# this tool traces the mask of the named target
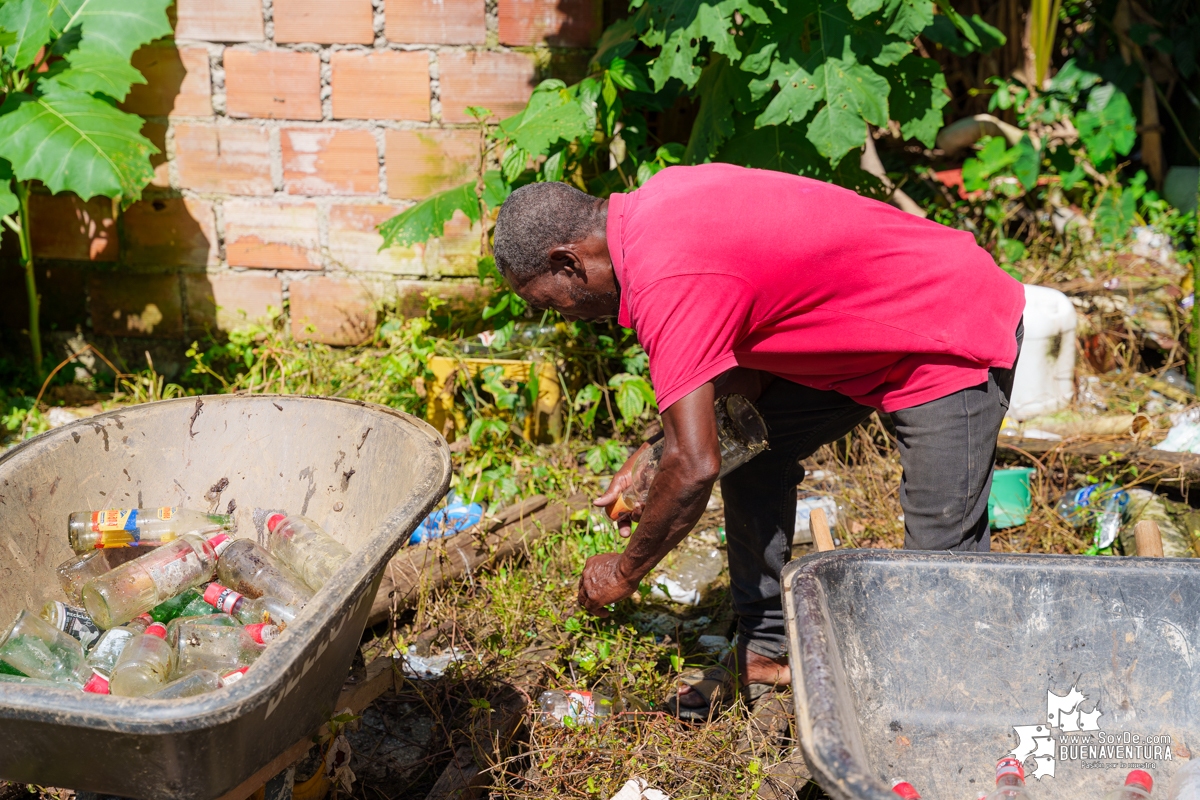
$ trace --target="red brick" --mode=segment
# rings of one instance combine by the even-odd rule
[[[460,44],[483,44],[486,40],[486,3],[481,0],[388,0],[386,8],[385,35],[389,41],[401,43]]]
[[[215,330],[227,331],[269,318],[272,313],[281,313],[283,309],[282,285],[279,279],[270,275],[229,272],[204,274],[188,273],[184,277],[189,332],[194,335]]]
[[[380,252],[383,238],[376,230],[377,226],[401,211],[401,207],[378,204],[368,205],[336,205],[330,208],[329,231],[329,250],[332,260],[345,269],[384,272],[394,274],[423,275],[425,271],[421,259],[421,247],[392,247]]]
[[[141,201],[132,205],[123,214],[125,241],[125,262],[134,265],[213,265],[218,263],[217,238],[212,204],[206,200],[187,198],[164,198]]]
[[[479,133],[468,129],[424,129],[420,130],[387,130],[385,141],[388,195],[393,198],[420,199],[460,184],[474,175],[474,162],[478,159]]]
[[[150,162],[154,172],[154,176],[149,185],[160,188],[168,188],[170,184],[168,161],[166,153],[166,141],[167,125],[156,122],[147,122],[142,126],[141,134],[148,139],[158,148],[159,152],[150,156]]]
[[[589,47],[594,45],[602,26],[601,4],[595,0],[498,0],[499,41],[504,45],[531,46],[544,42],[552,46],[565,47]]]
[[[428,55],[424,52],[408,52],[386,51],[366,53],[338,50],[331,55],[332,77],[332,109],[334,117],[340,119],[348,118],[428,121],[430,117],[430,84]]]
[[[61,193],[53,196],[32,195],[30,199],[30,219],[32,230],[32,249],[34,257],[92,261],[116,261],[118,254],[118,245],[113,204],[108,198],[98,197],[84,203],[75,194]]]
[[[479,106],[487,108],[500,118],[512,115],[523,109],[536,83],[534,64],[530,55],[512,52],[444,51],[439,54],[440,90],[443,119],[449,122],[470,122],[473,118],[464,110],[469,106]]]
[[[322,269],[318,233],[318,211],[314,205],[287,205],[236,200],[224,203],[226,256],[230,266],[296,270]]]
[[[478,274],[477,265],[479,256],[480,230],[478,223],[472,224],[468,217],[461,211],[455,211],[453,217],[445,224],[443,236],[439,239],[433,239],[424,246],[423,260],[426,268],[426,274],[442,276],[474,276]]]
[[[96,334],[129,337],[177,338],[183,335],[182,308],[178,276],[173,274],[144,275],[138,274],[106,273],[93,276],[89,283],[89,290],[93,328]]]
[[[203,124],[174,124],[175,154],[181,187],[199,191],[251,195],[270,195],[275,191],[271,177],[269,132],[261,127]]]
[[[483,295],[483,289],[477,282],[415,281],[397,281],[392,284],[395,295],[395,308],[397,313],[406,317],[414,317],[425,316],[429,297],[437,297],[443,301],[448,309],[461,310],[477,314]]]
[[[316,120],[322,117],[320,95],[320,61],[318,53],[285,51],[254,51],[229,48],[225,52],[224,59],[227,114],[232,117],[258,117],[263,118]]]
[[[208,51],[202,47],[175,47],[171,45],[150,44],[141,48],[133,54],[132,65],[140,71],[147,80],[148,84],[135,84],[121,106],[124,110],[144,116],[207,116],[212,114],[210,74]]]
[[[264,38],[264,26],[261,0],[176,0],[178,20],[175,31],[176,38],[220,42],[237,42],[260,41]]]
[[[327,44],[370,44],[374,41],[372,5],[370,0],[287,0],[273,0],[274,40],[278,43],[290,43],[309,42]]]
[[[288,193],[308,195],[335,194],[377,194],[379,189],[377,148],[374,136],[369,130],[342,130],[326,128],[293,128],[281,130],[281,141],[285,189]]]
[[[302,341],[312,340],[335,345],[351,345],[363,343],[373,336],[376,320],[375,304],[366,289],[359,282],[327,277],[315,277],[300,281],[293,281],[289,286],[291,327],[293,338]]]

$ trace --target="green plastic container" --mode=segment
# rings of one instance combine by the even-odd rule
[[[1029,468],[995,469],[988,501],[989,526],[997,530],[1025,524],[1031,507],[1030,475],[1036,470]]]

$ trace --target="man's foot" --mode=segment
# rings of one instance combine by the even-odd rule
[[[744,643],[739,643],[735,651],[724,660],[725,667],[738,677],[742,686],[750,684],[766,684],[776,686],[787,686],[791,680],[790,668],[786,661],[786,657],[776,660],[748,649]],[[701,708],[709,704],[709,698],[703,693],[686,684],[681,684],[677,690],[678,705],[682,708]]]

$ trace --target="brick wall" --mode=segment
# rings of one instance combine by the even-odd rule
[[[164,151],[155,160],[156,177],[141,201],[119,215],[109,200],[39,194],[33,198],[31,212],[45,324],[64,330],[88,323],[94,335],[180,341],[288,306],[295,335],[338,345],[360,341],[373,323],[373,304],[380,297],[459,289],[473,272],[480,234],[463,217],[449,224],[443,241],[380,252],[375,225],[422,198],[467,178],[479,144],[464,107],[481,104],[502,117],[519,110],[538,80],[553,75],[576,80],[600,31],[600,0],[177,0],[175,38],[142,48],[133,59],[149,84],[135,87],[121,107],[148,119],[143,132]],[[6,237],[1,306],[9,328],[23,325],[23,293],[13,261],[15,242]]]

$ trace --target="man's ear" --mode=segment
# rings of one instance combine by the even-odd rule
[[[569,272],[581,277],[587,272],[580,256],[571,245],[558,245],[551,249],[548,255],[552,272]]]

